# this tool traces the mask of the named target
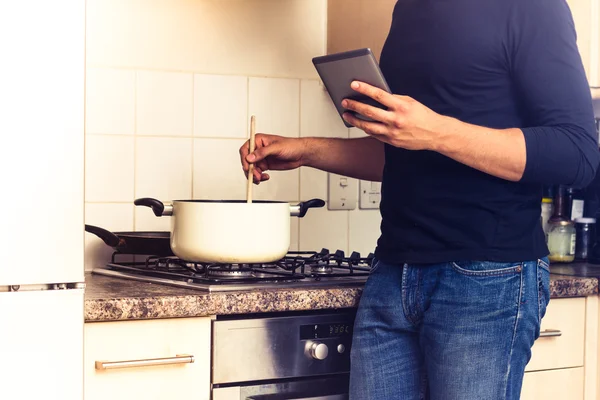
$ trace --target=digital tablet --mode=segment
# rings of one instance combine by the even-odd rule
[[[350,112],[341,105],[343,99],[348,98],[384,109],[388,109],[374,100],[355,91],[350,86],[353,81],[361,81],[391,93],[387,83],[372,52],[369,48],[365,48],[356,50],[316,57],[312,61],[332,100],[340,116],[345,112]],[[350,111],[358,118],[365,120],[373,121],[367,117],[361,115]],[[347,123],[342,117],[342,120],[347,127],[352,127],[352,125]]]

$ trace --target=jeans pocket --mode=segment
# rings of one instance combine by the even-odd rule
[[[540,324],[544,316],[545,316],[546,310],[550,300],[550,271],[548,262],[543,259],[539,259],[537,263],[538,294],[538,315]]]
[[[371,263],[371,267],[370,272],[371,274],[377,271],[377,270],[381,264],[380,260],[376,258],[373,258]]]
[[[496,276],[519,273],[522,271],[522,263],[506,263],[482,261],[468,261],[464,262],[454,262],[451,264],[453,269],[460,274],[470,276]]]

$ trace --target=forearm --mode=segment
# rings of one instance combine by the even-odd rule
[[[532,182],[546,184],[562,184],[576,186],[585,186],[593,179],[598,162],[598,152],[596,142],[586,130],[573,125],[561,126],[552,126],[518,129],[493,129],[464,123],[452,118],[443,117],[438,136],[432,143],[432,149],[468,166],[505,180]]]
[[[483,172],[505,180],[518,181],[522,178],[527,160],[527,155],[525,139],[523,133],[520,129],[494,129],[468,124],[452,118],[444,117],[437,136],[432,143],[431,149],[464,164]]]
[[[384,144],[375,138],[369,137],[354,139],[318,138],[305,138],[306,155],[304,156],[302,165],[341,175],[364,180],[375,181],[382,181],[384,162]]]

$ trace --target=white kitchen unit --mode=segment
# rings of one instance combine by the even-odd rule
[[[173,319],[89,323],[85,324],[85,400],[129,400],[134,399],[157,400],[185,399],[206,400],[210,398],[211,317]]]
[[[8,399],[81,400],[83,396],[83,374],[84,230],[84,126],[85,0],[55,0],[51,1],[0,1],[0,48],[3,54],[0,69],[0,103],[2,110],[0,121],[0,164],[2,191],[5,204],[0,240],[3,257],[0,275],[0,397]]]
[[[598,295],[578,298],[559,298],[551,299],[546,315],[542,322],[541,335],[534,345],[532,351],[532,358],[527,366],[522,393],[522,400],[552,399],[571,400],[599,400],[597,389],[598,379]]]

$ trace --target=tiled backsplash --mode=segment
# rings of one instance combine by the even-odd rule
[[[172,11],[164,16],[168,23],[153,25],[165,31],[173,27],[173,17],[209,9],[227,16],[248,11],[248,3],[263,9],[262,18],[278,19],[283,12],[288,20],[287,24],[264,19],[263,24],[277,28],[281,35],[304,45],[302,59],[322,53],[325,47],[323,30],[318,21],[324,21],[326,12],[323,0],[231,0],[229,13],[214,9],[219,0],[167,1],[102,0],[113,5],[112,12],[99,0],[88,0],[88,63],[86,86],[86,222],[114,231],[139,230],[169,230],[170,218],[156,218],[148,208],[134,207],[133,200],[139,197],[154,197],[166,201],[178,199],[245,199],[245,181],[241,168],[238,150],[248,136],[249,115],[257,115],[257,131],[295,137],[352,137],[364,135],[359,131],[346,129],[321,85],[303,63],[290,64],[289,60],[251,61],[243,54],[230,53],[229,61],[245,73],[231,74],[232,66],[216,72],[217,63],[205,68],[200,59],[179,54],[202,46],[193,41],[175,46],[169,53],[175,60],[163,60],[149,54],[165,45],[154,32],[152,42],[127,36],[120,43],[112,32],[102,39],[102,30],[110,27],[123,34],[128,33],[119,28],[124,12],[136,13],[138,26],[152,25],[159,16],[148,14],[143,5]],[[380,217],[378,210],[329,211],[325,209],[311,210],[304,219],[292,218],[291,249],[317,250],[323,247],[368,253],[374,249],[379,232]],[[327,174],[312,168],[284,172],[270,172],[272,179],[255,188],[255,198],[295,202],[317,197],[327,200]],[[93,235],[86,233],[86,270],[106,263],[112,250]],[[236,39],[254,44],[265,55],[265,45],[273,51],[284,52],[274,31],[266,36]],[[142,46],[126,52],[127,43]],[[304,22],[307,12],[312,13],[314,21]],[[225,48],[240,47],[226,39]],[[115,40],[110,48],[103,40]],[[298,24],[308,24],[308,28],[299,29]],[[163,32],[165,38],[172,36],[172,32]],[[216,57],[223,63],[224,55]],[[133,37],[140,32],[128,32]]]

